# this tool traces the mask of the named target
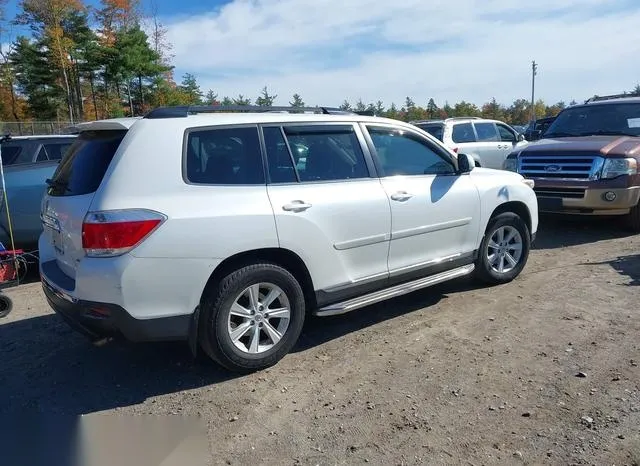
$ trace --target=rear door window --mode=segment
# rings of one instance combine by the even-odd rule
[[[266,184],[261,149],[257,127],[238,127],[232,128],[199,129],[190,131],[187,137],[186,160],[186,180],[192,183],[216,185],[257,185]]]
[[[83,131],[69,149],[67,156],[58,166],[48,189],[48,195],[53,196],[78,196],[92,193],[97,190],[121,142],[126,134],[127,130],[112,130],[108,131]]]
[[[492,123],[474,123],[477,135],[477,140],[481,142],[491,142],[498,141],[499,137],[494,124]]]
[[[302,182],[318,182],[369,178],[369,173],[363,151],[354,129],[353,125],[311,125],[309,126],[285,126],[284,130],[288,144],[291,149],[298,178]]]
[[[452,138],[453,142],[458,143],[464,143],[475,142],[476,140],[475,132],[471,123],[460,123],[453,126]]]

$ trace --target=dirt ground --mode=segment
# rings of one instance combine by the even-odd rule
[[[39,413],[76,415],[93,413],[201,415],[207,424],[212,464],[551,464],[640,465],[640,236],[629,236],[614,222],[544,218],[538,239],[523,275],[511,284],[484,290],[465,280],[420,292],[340,317],[309,319],[297,349],[272,369],[245,377],[234,377],[212,364],[192,361],[186,345],[176,344],[90,346],[49,311],[37,282],[7,292],[15,301],[15,311],[0,322],[0,414]]]

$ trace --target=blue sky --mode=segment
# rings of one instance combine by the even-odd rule
[[[162,22],[168,27],[177,79],[187,72],[195,74],[204,90],[212,89],[220,95],[256,97],[264,85],[278,96],[277,103],[285,104],[296,91],[310,105],[338,105],[345,99],[402,103],[407,95],[423,106],[431,96],[440,104],[465,100],[480,104],[493,98],[507,104],[518,98],[530,98],[530,63],[534,58],[538,63],[537,96],[549,102],[580,100],[595,94],[615,93],[630,89],[640,82],[640,0],[634,0],[405,0],[390,2],[373,0],[154,0]],[[145,7],[150,11],[151,0],[145,0]]]

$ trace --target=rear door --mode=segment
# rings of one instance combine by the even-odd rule
[[[263,131],[267,152],[270,180],[268,191],[273,208],[281,247],[292,250],[302,257],[312,274],[316,288],[327,293],[366,282],[387,277],[387,260],[391,227],[391,214],[389,202],[379,180],[371,176],[371,169],[363,151],[364,140],[358,127],[351,123],[323,123],[302,125],[264,126]]]
[[[68,276],[74,279],[77,265],[84,255],[82,244],[82,224],[97,190],[121,142],[127,133],[127,129],[116,129],[112,130],[98,130],[82,132],[59,165],[51,180],[46,194],[43,199],[42,216],[44,230],[42,239],[52,247],[58,266]]]

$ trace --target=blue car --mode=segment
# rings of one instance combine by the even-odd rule
[[[13,137],[1,145],[2,162],[4,171],[6,192],[0,191],[0,241],[8,249],[10,248],[9,227],[7,211],[7,200],[13,231],[14,240],[17,247],[28,250],[37,248],[38,239],[42,230],[40,215],[40,209],[41,201],[47,187],[46,180],[51,178],[61,159],[75,140],[75,135],[50,135],[46,136],[21,136]]]

